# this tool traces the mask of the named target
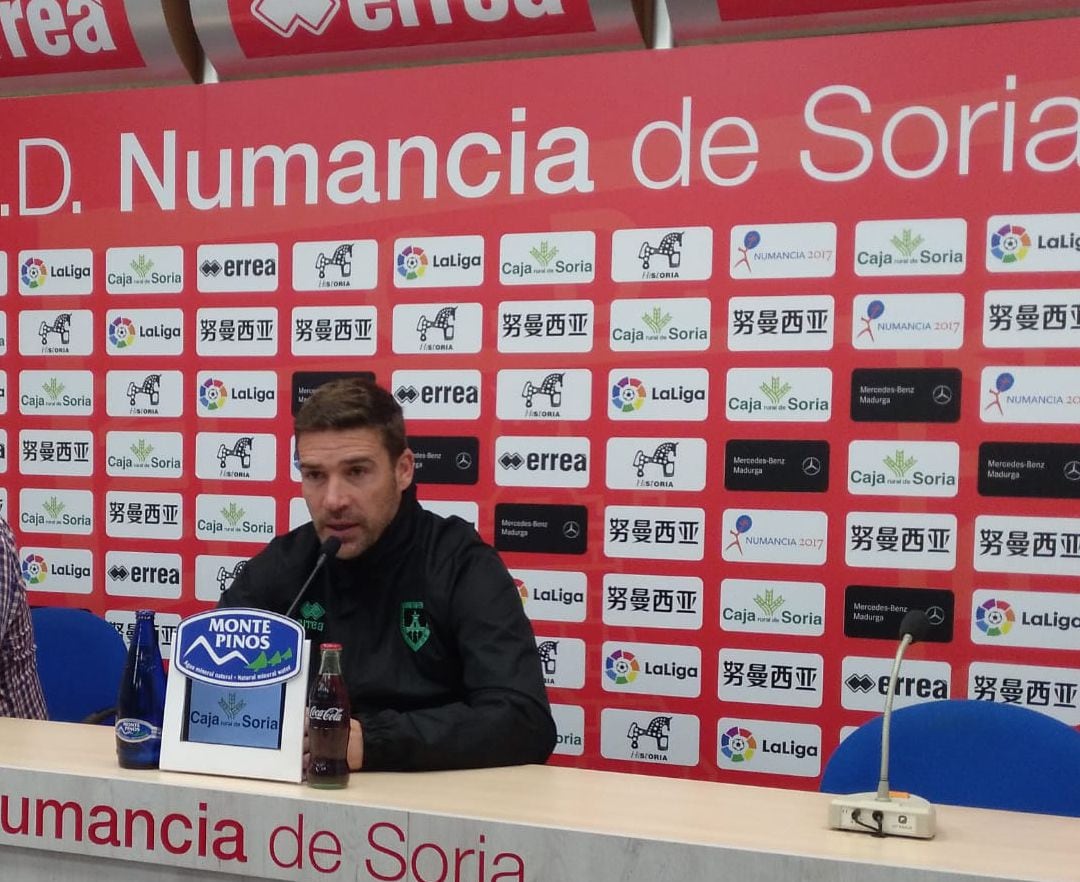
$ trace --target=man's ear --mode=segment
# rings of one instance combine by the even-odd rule
[[[411,449],[406,448],[399,457],[395,465],[395,478],[397,487],[399,491],[403,491],[412,484],[414,475],[415,458]]]

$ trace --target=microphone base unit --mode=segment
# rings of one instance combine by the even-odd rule
[[[875,793],[860,793],[835,797],[831,802],[829,810],[829,823],[831,828],[866,833],[879,836],[898,836],[925,839],[933,838],[936,831],[936,814],[934,806],[924,798],[911,795],[891,797],[887,800],[879,799]]]

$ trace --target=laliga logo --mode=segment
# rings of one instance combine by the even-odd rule
[[[429,263],[428,257],[422,248],[410,245],[401,251],[396,257],[396,270],[398,274],[408,281],[416,280],[422,277],[425,273]]]
[[[204,381],[199,390],[199,404],[209,411],[216,411],[224,407],[228,399],[228,390],[222,381],[211,377]]]
[[[137,331],[133,322],[126,317],[118,316],[110,325],[108,329],[108,339],[110,344],[118,349],[124,349],[134,344],[137,337]]]
[[[647,389],[641,381],[635,378],[624,377],[612,386],[611,395],[612,404],[619,412],[630,413],[641,409],[647,396]]]
[[[44,262],[39,258],[29,258],[22,265],[20,269],[20,274],[23,285],[30,289],[36,289],[44,285],[48,275],[48,271]]]
[[[514,584],[522,601],[525,602],[529,596],[529,592],[526,584],[521,578],[514,578]]]
[[[991,235],[990,244],[991,252],[995,258],[1006,264],[1017,263],[1025,258],[1031,246],[1031,239],[1024,227],[1007,223]]]
[[[173,662],[184,675],[213,685],[244,686],[269,685],[289,680],[299,672],[304,631],[298,623],[279,615],[252,609],[223,609],[201,613],[183,620],[178,627],[174,643]]]
[[[1010,604],[1004,601],[991,598],[979,606],[976,610],[976,626],[989,637],[1003,636],[1009,632],[1015,623],[1016,615]]]
[[[640,666],[634,655],[628,651],[622,650],[615,650],[605,661],[605,675],[617,685],[625,685],[633,682],[637,677],[640,671]]]
[[[22,562],[22,573],[25,580],[32,585],[38,585],[45,581],[48,571],[48,566],[45,559],[41,556],[37,554],[29,554]]]
[[[280,36],[289,38],[301,27],[312,34],[319,35],[323,33],[339,10],[340,0],[256,0],[251,6],[252,15],[260,22]]]
[[[734,726],[722,734],[720,742],[721,751],[725,757],[736,763],[749,761],[753,756],[757,747],[757,743],[751,731],[745,728]]]

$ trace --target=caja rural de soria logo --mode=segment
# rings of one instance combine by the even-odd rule
[[[396,270],[398,274],[408,281],[416,280],[424,276],[430,261],[423,249],[417,246],[410,245],[405,248],[396,256]]]
[[[723,733],[720,740],[720,749],[724,756],[736,763],[745,762],[752,758],[757,748],[756,740],[751,731],[743,727],[733,726]]]
[[[36,289],[43,286],[48,276],[48,272],[45,262],[39,258],[28,258],[21,266],[20,273],[22,284],[29,289]]]
[[[29,554],[23,559],[21,567],[23,576],[27,583],[34,585],[38,585],[45,581],[48,571],[48,566],[45,558],[37,554]]]
[[[634,655],[628,651],[622,650],[616,650],[605,659],[605,675],[617,685],[625,685],[634,681],[640,672],[640,666]]]
[[[108,338],[110,345],[118,349],[124,349],[134,344],[137,337],[137,331],[133,322],[125,317],[119,316],[110,323],[108,330]]]
[[[1024,227],[1012,224],[1006,224],[991,235],[990,244],[991,252],[995,258],[1006,264],[1017,263],[1026,257],[1031,246],[1031,239]]]
[[[647,389],[639,379],[628,377],[624,377],[612,386],[611,399],[613,407],[624,413],[630,413],[641,409],[647,396]]]
[[[199,389],[199,404],[209,411],[217,411],[224,407],[228,398],[228,389],[221,380],[212,377],[205,380]]]
[[[992,598],[986,601],[977,608],[975,622],[978,628],[989,637],[1003,636],[1009,632],[1015,623],[1016,615],[1009,602]]]

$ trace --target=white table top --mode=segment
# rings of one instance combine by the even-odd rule
[[[154,771],[134,771],[117,768],[112,729],[70,724],[0,719],[0,794],[10,772],[43,773],[64,778],[125,782],[315,803],[344,803],[355,806],[665,842],[707,846],[881,866],[1031,880],[1080,880],[1080,819],[938,806],[938,836],[932,841],[886,838],[829,830],[827,824],[828,795],[814,793],[545,766],[425,773],[362,773],[354,775],[347,790],[318,792],[302,785]],[[630,805],[648,810],[619,810]]]

